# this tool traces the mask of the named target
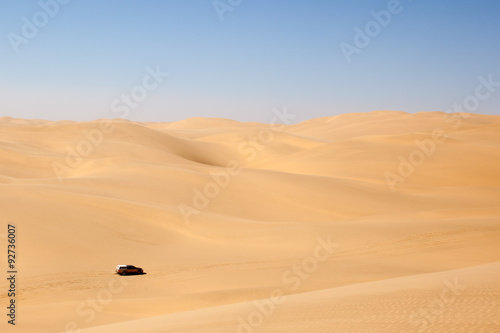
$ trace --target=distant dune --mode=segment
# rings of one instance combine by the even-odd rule
[[[9,325],[5,314],[0,324],[1,332],[71,332],[92,333],[137,332],[239,332],[500,332],[500,116],[460,113],[424,112],[413,114],[388,110],[315,119],[293,125],[245,123],[225,119],[193,118],[173,123],[143,123],[119,119],[88,122],[29,120],[0,117],[0,179],[2,270],[6,276],[7,223],[17,225],[18,285],[16,326]],[[113,269],[118,264],[140,265],[147,275],[116,277]],[[4,312],[9,301],[7,280],[2,278],[0,298]]]

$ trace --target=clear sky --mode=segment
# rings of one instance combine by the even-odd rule
[[[364,112],[376,110],[427,111],[445,111],[457,103],[469,102],[477,113],[500,115],[500,77],[500,1],[488,0],[190,0],[2,0],[0,15],[0,116],[24,118],[87,120],[118,117],[142,121],[174,121],[192,117],[222,117],[245,121],[267,122],[273,117],[272,110],[285,108],[296,116],[295,121],[350,112]],[[481,100],[473,97],[480,82],[479,77],[494,82],[481,89]]]

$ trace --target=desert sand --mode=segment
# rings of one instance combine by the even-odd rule
[[[0,250],[2,276],[7,276],[7,224],[16,225],[17,307],[15,327],[7,323],[8,281],[3,277],[0,282],[1,332],[70,332],[93,333],[136,332],[236,332],[500,332],[500,116],[432,112],[410,113],[378,110],[310,120],[293,125],[245,123],[224,119],[192,118],[172,123],[142,123],[120,119],[85,122],[32,120],[0,118]],[[147,275],[116,276],[113,269],[120,263],[141,266]]]

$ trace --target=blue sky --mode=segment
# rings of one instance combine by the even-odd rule
[[[52,0],[30,1],[3,0],[0,16],[0,117],[85,120],[120,117],[142,121],[174,121],[192,117],[222,117],[245,121],[268,122],[273,116],[272,110],[285,108],[296,116],[295,121],[352,112],[364,112],[376,110],[427,111],[445,111],[474,93],[481,76],[500,83],[500,2],[495,0],[445,1],[417,0],[362,1],[344,0],[217,0],[224,12],[217,12],[213,0],[108,0]],[[500,86],[481,102],[473,112],[500,115]],[[149,73],[157,68],[169,74],[151,90],[144,90],[143,80]],[[121,97],[135,90],[135,94],[147,92],[128,106],[128,113],[117,111],[116,105],[125,106]],[[371,28],[368,45],[355,44],[356,26],[366,35],[366,28]],[[358,53],[351,53],[349,63],[340,46],[342,42],[358,48]],[[383,25],[375,20],[373,13],[390,13]],[[25,27],[27,21],[37,29],[36,34]],[[397,8],[392,14],[389,8]]]

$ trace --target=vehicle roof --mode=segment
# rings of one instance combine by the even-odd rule
[[[121,267],[132,268],[139,268],[133,265],[117,265],[117,267]]]

